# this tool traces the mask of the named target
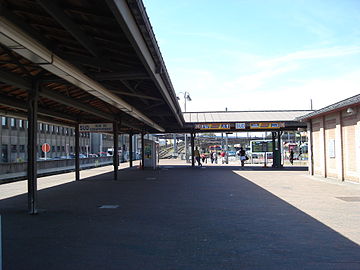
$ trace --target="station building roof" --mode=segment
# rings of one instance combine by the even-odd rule
[[[310,119],[319,117],[323,115],[331,113],[345,109],[352,106],[359,106],[360,104],[360,94],[353,96],[343,100],[317,110],[299,117],[296,119],[299,121],[305,121]]]

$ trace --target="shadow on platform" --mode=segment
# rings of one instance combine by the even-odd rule
[[[40,213],[34,217],[26,214],[27,195],[22,195],[0,201],[3,224],[3,251],[4,269],[124,269],[128,270],[135,269],[159,270],[180,269],[213,270],[224,269],[294,269],[360,269],[360,246],[320,222],[232,171],[239,166],[215,166],[204,169],[196,168],[190,169],[186,166],[165,166],[160,170],[138,170],[130,169],[119,171],[119,181],[112,180],[112,172],[78,181],[38,191]],[[245,170],[259,170],[263,169],[246,166]]]

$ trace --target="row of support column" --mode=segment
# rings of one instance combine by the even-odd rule
[[[37,121],[38,103],[40,87],[40,80],[34,80],[32,84],[32,89],[29,90],[27,103],[28,115],[28,146],[27,150],[28,154],[27,170],[28,186],[28,208],[29,214],[37,214],[37,137]],[[114,120],[113,125],[114,149],[113,154],[114,180],[118,180],[119,157],[118,153],[119,145],[118,141],[119,135],[118,137],[119,122]],[[75,126],[75,179],[80,181],[80,166],[79,149],[80,139],[79,122]],[[129,159],[130,167],[133,167],[133,133],[129,133]],[[144,133],[141,133],[141,166],[143,169],[144,161]]]
[[[281,139],[282,131],[275,131],[273,132],[272,132],[273,152],[273,167],[278,168],[282,167],[281,150]],[[193,168],[195,166],[194,147],[194,142],[196,135],[195,133],[191,133],[190,135],[191,141],[191,162]],[[227,146],[228,142],[226,140],[226,148]]]

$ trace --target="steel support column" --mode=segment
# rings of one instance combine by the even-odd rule
[[[133,135],[130,131],[129,136],[129,166],[132,167],[133,165]]]
[[[80,150],[80,138],[79,123],[77,123],[75,127],[75,178],[77,181],[80,180],[80,156],[79,158]]]
[[[278,145],[279,161],[278,160],[279,164],[279,167],[282,167],[282,159],[281,144],[281,139],[282,131],[278,131],[277,134],[278,132],[278,143],[277,141]]]
[[[144,137],[144,133],[141,133],[141,169],[144,169],[145,155],[144,150],[145,146]]]
[[[191,163],[193,168],[195,165],[194,150],[194,145],[195,133],[191,133]]]
[[[271,135],[272,133],[272,141],[273,155],[272,153],[273,157],[273,163],[272,167],[277,167],[277,156],[276,147],[277,149],[276,144],[276,132],[272,132]]]
[[[29,214],[37,214],[37,119],[38,101],[40,84],[39,81],[34,81],[32,85],[32,89],[29,90],[27,108],[28,106],[28,158],[27,167],[28,189],[28,206]]]
[[[115,121],[113,123],[113,157],[114,175],[114,180],[118,180],[118,167],[119,163],[118,146],[118,123],[119,122]]]

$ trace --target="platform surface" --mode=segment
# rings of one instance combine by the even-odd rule
[[[208,165],[192,168],[180,161],[162,161],[160,170],[140,170],[136,168],[121,168],[118,181],[113,181],[112,166],[98,168],[81,172],[82,181],[74,181],[74,173],[39,178],[38,206],[40,214],[32,216],[27,214],[26,181],[0,185],[0,209],[2,217],[3,249],[3,269],[118,269],[130,270],[135,269],[162,270],[277,269],[360,269],[360,199],[360,185],[343,183],[308,176],[308,171],[301,167],[293,167],[280,170],[265,169],[258,166],[247,166],[243,169],[236,164],[226,165]]]

